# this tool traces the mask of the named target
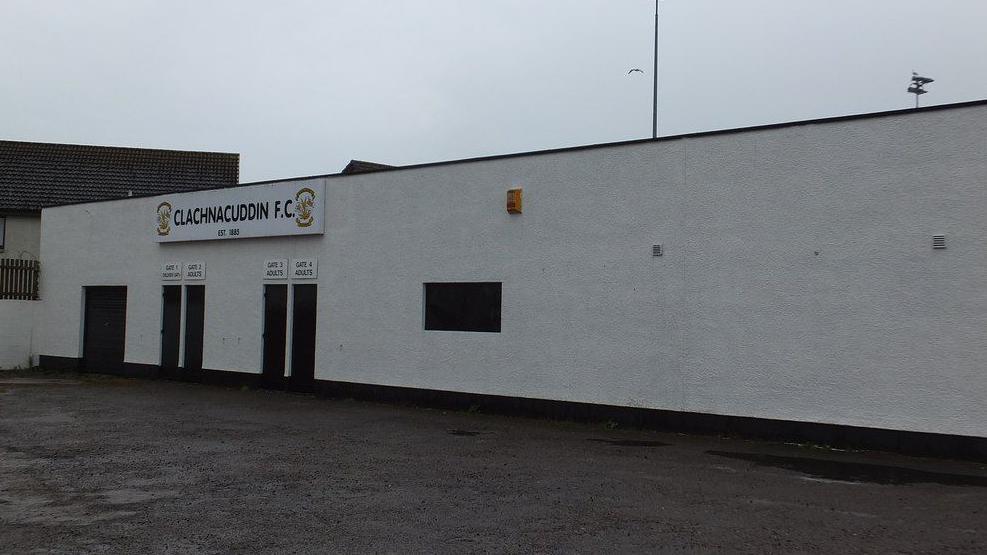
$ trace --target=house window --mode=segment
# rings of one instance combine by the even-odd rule
[[[501,333],[501,316],[502,282],[470,282],[466,283],[424,283],[424,329],[431,330],[486,332]]]

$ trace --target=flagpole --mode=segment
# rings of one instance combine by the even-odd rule
[[[658,133],[658,37],[658,14],[659,0],[655,0],[655,33],[654,44],[653,77],[653,139],[657,139]]]

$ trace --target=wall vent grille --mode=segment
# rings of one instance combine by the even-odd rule
[[[944,235],[933,235],[933,249],[946,249],[946,240]]]
[[[663,255],[663,249],[662,245],[658,244],[656,244],[652,246],[652,256],[657,257],[659,257]]]

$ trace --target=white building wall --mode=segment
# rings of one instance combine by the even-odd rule
[[[0,370],[27,368],[33,367],[32,360],[33,347],[32,338],[33,322],[40,305],[39,301],[11,300],[0,300]]]
[[[30,216],[24,215],[5,215],[0,210],[0,217],[5,217],[5,229],[3,247],[0,251],[0,258],[12,258],[34,260],[38,260],[41,230],[41,217],[37,215]]]
[[[44,210],[41,354],[79,357],[83,285],[128,285],[126,361],[157,364],[160,354],[160,264],[167,262],[207,262],[205,368],[260,372],[263,262],[268,258],[318,257],[319,297],[316,377],[320,379],[979,436],[987,436],[987,287],[987,248],[987,106],[808,125],[320,179],[327,184],[327,228],[325,236],[158,244],[152,238],[156,198],[121,200]],[[430,281],[503,281],[503,318],[501,334],[423,331],[421,283]],[[524,186],[524,215],[510,216],[504,209],[505,191]],[[946,251],[931,250],[932,234],[947,235]],[[664,244],[665,257],[651,257],[651,244]]]
[[[38,301],[5,300],[0,298],[0,369],[27,368],[33,366],[32,350],[33,320],[39,306]],[[41,215],[11,215],[0,212],[0,217],[4,217],[3,246],[0,250],[0,259],[8,258],[32,260],[38,260],[41,230]]]

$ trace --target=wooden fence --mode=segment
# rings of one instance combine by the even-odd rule
[[[38,300],[40,265],[38,261],[34,260],[10,259],[0,259],[0,299],[33,300]]]

